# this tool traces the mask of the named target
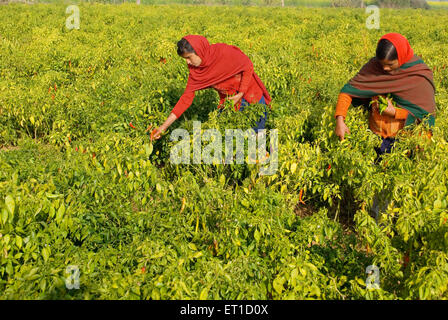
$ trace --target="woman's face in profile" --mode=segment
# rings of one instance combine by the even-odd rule
[[[186,59],[187,64],[195,67],[199,67],[201,65],[202,61],[202,60],[198,55],[193,52],[187,52],[182,55],[182,56],[185,60]]]
[[[384,60],[379,60],[379,62],[384,72],[388,73],[392,73],[395,69],[396,71],[400,66],[398,60],[399,59],[392,60],[382,59]]]

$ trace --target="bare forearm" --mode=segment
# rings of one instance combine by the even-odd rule
[[[335,134],[341,139],[339,140],[344,140],[344,138],[346,134],[350,134],[350,132],[344,121],[344,117],[340,115],[336,116],[336,123]]]
[[[162,131],[166,131],[177,118],[175,114],[174,113],[170,113],[170,114],[163,124],[160,126],[160,130]]]

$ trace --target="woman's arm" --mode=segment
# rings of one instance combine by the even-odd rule
[[[170,114],[163,124],[154,131],[155,132],[151,134],[151,139],[157,140],[160,139],[161,135],[161,133],[165,132],[168,128],[177,118],[175,114],[174,113],[170,113]]]
[[[156,140],[161,137],[161,133],[167,130],[171,124],[183,114],[184,111],[190,107],[193,101],[195,95],[194,91],[185,91],[183,95],[182,95],[170,114],[163,124],[158,128],[154,132],[151,136],[151,138]]]
[[[340,93],[338,97],[338,102],[337,102],[335,114],[336,122],[335,134],[341,139],[339,140],[344,140],[345,134],[350,134],[350,132],[344,121],[349,107],[352,101],[352,97],[349,95],[344,93]]]
[[[190,107],[193,101],[195,96],[195,92],[193,91],[185,91],[171,112],[178,118]]]

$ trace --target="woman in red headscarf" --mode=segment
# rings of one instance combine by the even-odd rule
[[[381,147],[377,149],[378,161],[383,153],[390,153],[398,131],[408,125],[424,121],[431,127],[435,122],[435,101],[434,96],[435,90],[432,71],[413,51],[407,39],[399,33],[390,33],[382,36],[377,45],[376,54],[342,89],[339,95],[335,113],[336,123],[335,133],[342,141],[349,130],[344,121],[349,105],[369,105],[369,101],[373,101],[369,116],[369,126],[372,131],[384,138]],[[399,108],[393,106],[392,101],[388,98],[388,107],[380,114],[378,107],[378,96],[390,94],[392,99]]]
[[[211,45],[205,37],[197,35],[187,35],[178,42],[178,54],[186,60],[189,70],[189,76],[186,88],[183,94],[164,123],[157,129],[152,136],[155,139],[159,139],[162,132],[166,131],[169,126],[191,105],[195,95],[195,91],[210,88],[217,90],[220,97],[220,102],[218,107],[221,107],[226,99],[233,101],[235,107],[241,110],[243,106],[252,103],[270,104],[271,99],[263,83],[254,71],[253,65],[251,61],[240,49],[235,46],[219,43]],[[264,129],[267,113],[265,112],[264,116],[256,124],[255,131]]]

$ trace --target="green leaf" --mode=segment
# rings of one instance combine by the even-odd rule
[[[21,249],[22,245],[23,245],[23,241],[21,237],[19,236],[17,236],[15,242],[18,248]]]
[[[45,246],[42,250],[42,252],[41,252],[45,263],[46,262],[47,262],[49,258],[50,252],[48,248],[46,247]]]
[[[27,280],[34,280],[38,278],[40,277],[38,276],[40,275],[36,274],[39,269],[40,268],[36,267],[32,269],[31,269],[29,273],[24,277]]]
[[[18,177],[18,173],[16,172],[14,172],[12,176],[12,180],[14,185],[17,185]]]
[[[273,287],[278,294],[281,294],[283,291],[284,290],[283,285],[285,281],[286,280],[282,277],[277,277],[273,282]]]
[[[314,286],[313,286],[309,294],[312,296],[320,297],[321,293],[320,289],[318,288],[320,287]]]
[[[291,167],[290,170],[293,175],[294,173],[295,172],[297,167],[297,163],[293,163],[292,165],[291,163]]]
[[[51,199],[55,199],[59,198],[63,196],[63,194],[51,194],[47,192],[45,193],[47,198]]]
[[[55,209],[53,205],[51,205],[49,211],[49,218],[53,218],[55,214]]]
[[[222,174],[219,179],[219,181],[222,187],[223,185],[224,187],[226,180],[225,175],[223,174]]]
[[[200,294],[199,299],[200,300],[207,300],[208,294],[208,290],[209,292],[208,288],[204,288],[204,290],[203,288]]]
[[[261,237],[261,236],[258,230],[255,230],[254,235],[254,239],[255,237],[256,242],[260,242],[259,241]]]
[[[424,288],[422,285],[420,288],[419,286],[419,298],[421,299],[425,299],[425,295]]]
[[[6,206],[9,212],[12,216],[14,215],[15,207],[15,202],[13,198],[9,195],[7,197],[6,195],[5,202]]]
[[[14,271],[13,267],[11,263],[8,263],[6,267],[6,273],[10,275],[11,275],[15,272]]]
[[[56,215],[56,221],[59,222],[61,221],[63,216],[65,212],[65,205],[62,203],[59,208]]]
[[[46,286],[47,284],[45,278],[43,278],[40,282],[40,284],[39,285],[42,292],[45,292]]]
[[[2,209],[1,220],[3,224],[6,224],[8,217],[8,210],[4,208]]]
[[[146,144],[144,145],[145,149],[146,156],[150,156],[152,153],[153,149],[153,145],[151,142],[150,144]]]
[[[366,285],[366,284],[363,279],[357,278],[356,279],[357,283],[362,286],[365,287]]]
[[[297,279],[298,277],[298,269],[296,268],[292,270],[291,274],[290,278],[291,276],[291,280]]]
[[[249,208],[250,206],[249,200],[248,202],[247,200],[243,198],[242,200],[241,198],[241,203],[244,207]]]

